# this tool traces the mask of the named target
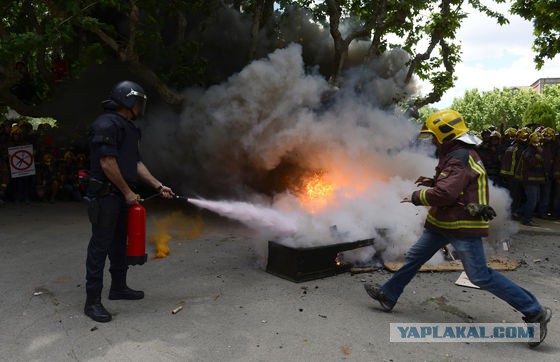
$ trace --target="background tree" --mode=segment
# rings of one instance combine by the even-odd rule
[[[532,21],[534,28],[533,33],[535,37],[534,42],[533,49],[536,53],[534,60],[538,69],[541,69],[546,59],[552,60],[560,51],[560,22],[557,20],[560,19],[560,2],[547,0],[515,0],[512,5],[511,12],[518,15],[527,20]]]
[[[560,84],[555,85],[545,85],[542,95],[543,95],[543,103],[550,105],[553,109],[555,116],[556,114],[556,119],[555,119],[557,127],[560,129]]]
[[[556,115],[554,109],[550,105],[546,103],[542,100],[540,100],[529,105],[523,115],[523,124],[526,125],[535,125],[535,124],[556,129]]]
[[[545,104],[537,109],[546,109],[548,113],[556,117],[560,108],[560,85],[553,86],[546,86],[544,92],[540,94],[532,90],[523,90],[507,88],[497,89],[487,92],[480,92],[476,89],[466,91],[462,98],[456,98],[453,102],[450,108],[456,110],[462,114],[471,129],[480,131],[492,124],[502,130],[509,127],[520,127],[528,123],[534,123],[528,117],[539,121],[536,123],[545,122],[541,124],[556,128],[557,119],[551,120],[547,118],[535,115],[535,110],[526,115],[527,110],[535,104]]]
[[[403,89],[417,77],[432,83],[433,89],[429,95],[411,102],[418,107],[438,101],[446,90],[453,86],[455,66],[460,60],[460,48],[455,35],[466,14],[462,9],[467,3],[503,24],[508,21],[502,15],[492,11],[477,0],[385,0],[372,2],[359,0],[297,1],[247,0],[173,1],[101,0],[86,2],[79,0],[55,1],[5,0],[0,5],[3,16],[0,22],[0,102],[26,115],[37,115],[48,111],[44,100],[63,96],[56,93],[57,86],[53,79],[53,68],[58,65],[67,67],[68,80],[80,77],[84,70],[95,64],[117,61],[165,102],[179,109],[184,99],[181,90],[194,86],[204,87],[221,82],[240,70],[250,61],[294,41],[302,44],[306,64],[311,68],[318,66],[324,76],[336,81],[344,69],[357,64],[370,64],[396,48],[404,50],[409,58],[403,82]],[[354,62],[348,62],[350,44],[367,44],[366,51],[362,56],[354,56]],[[393,103],[406,101],[410,94],[403,91]],[[32,90],[30,97],[21,97],[23,90]],[[325,45],[316,43],[318,39],[328,41]],[[13,88],[23,83],[29,87]],[[379,74],[390,78],[396,74]],[[303,15],[313,14],[313,20]]]
[[[328,25],[334,44],[333,66],[330,76],[332,83],[337,84],[347,58],[350,44],[357,40],[369,40],[369,47],[365,60],[369,61],[379,57],[390,49],[397,47],[404,49],[410,57],[405,83],[409,83],[416,76],[432,84],[433,89],[427,96],[416,99],[412,102],[415,108],[439,101],[446,90],[453,88],[455,66],[460,60],[460,46],[455,37],[462,20],[468,15],[462,10],[467,2],[475,9],[495,19],[500,24],[506,24],[508,19],[477,1],[451,0],[422,1],[416,0],[386,0],[378,1],[348,0],[329,0],[315,4],[307,0],[301,0],[301,5],[310,6],[318,22],[328,19]],[[392,38],[401,40],[397,43],[390,43]]]

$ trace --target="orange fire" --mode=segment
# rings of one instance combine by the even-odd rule
[[[310,212],[313,213],[322,209],[327,206],[329,202],[335,198],[335,185],[326,181],[325,172],[315,172],[302,180],[300,189],[297,193],[303,207]]]
[[[329,171],[321,170],[317,170],[307,174],[299,179],[299,184],[292,187],[301,204],[308,212],[313,213],[319,212],[329,207],[337,206],[337,198],[352,200],[358,198],[369,188],[374,180],[381,181],[387,181],[387,176],[380,173],[365,170],[361,170],[350,175],[343,171],[333,170]]]

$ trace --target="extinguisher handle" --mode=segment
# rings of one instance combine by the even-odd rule
[[[154,194],[142,199],[143,198],[139,199],[139,202],[144,202],[154,198],[160,195],[161,194],[157,193],[155,194]]]

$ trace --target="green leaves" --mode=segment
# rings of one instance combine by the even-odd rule
[[[455,110],[462,114],[470,128],[479,131],[491,125],[507,127],[519,127],[532,123],[537,123],[556,128],[560,119],[556,119],[560,108],[560,85],[545,86],[544,92],[540,94],[532,90],[522,90],[510,88],[497,89],[487,92],[480,92],[476,89],[466,91],[463,98],[455,99],[450,108]]]
[[[533,49],[536,54],[534,59],[537,69],[541,69],[546,59],[552,60],[560,51],[560,23],[558,19],[560,19],[560,2],[548,0],[515,0],[511,8],[511,12],[518,15],[527,20],[532,21],[534,28],[534,42]]]

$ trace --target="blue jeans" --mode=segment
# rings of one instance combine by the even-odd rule
[[[531,221],[536,207],[540,197],[540,191],[541,185],[537,184],[524,184],[523,187],[525,192],[526,198],[525,202],[521,208],[522,223],[527,223]]]
[[[454,247],[462,262],[465,271],[470,281],[482,289],[490,292],[508,303],[526,316],[533,316],[540,312],[542,307],[534,295],[511,281],[500,273],[488,267],[485,256],[481,237],[472,237],[458,236],[447,233],[433,231],[425,229],[418,241],[413,245],[407,253],[405,263],[381,288],[388,298],[396,302],[406,286],[416,274],[422,265],[430,259],[436,252],[449,243]]]

